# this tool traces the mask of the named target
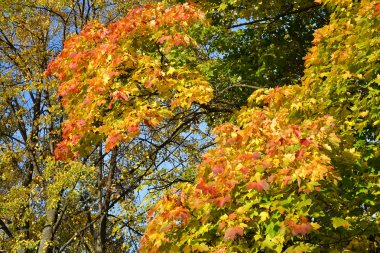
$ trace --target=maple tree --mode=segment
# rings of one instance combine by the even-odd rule
[[[107,139],[105,144],[106,152],[110,150],[122,141],[127,141],[139,135],[141,122],[148,127],[157,127],[162,120],[174,115],[173,111],[182,108],[188,109],[195,102],[201,104],[208,102],[212,96],[212,90],[197,70],[190,68],[184,64],[186,58],[190,57],[193,53],[185,49],[190,45],[195,43],[186,28],[191,23],[201,18],[201,13],[187,5],[179,5],[169,9],[161,5],[151,7],[147,5],[143,8],[130,11],[126,17],[106,27],[99,23],[94,23],[87,25],[78,36],[74,36],[65,42],[65,47],[59,56],[48,66],[48,76],[52,70],[58,78],[60,85],[58,93],[62,98],[62,103],[68,113],[68,120],[64,123],[63,134],[64,141],[59,144],[56,150],[56,156],[60,159],[66,159],[70,157],[71,147],[80,150],[85,150],[79,142],[90,142],[91,146],[96,145],[96,135],[100,136],[105,135]],[[82,43],[89,40],[92,44]]]
[[[142,240],[142,252],[255,252],[271,250],[277,252],[322,252],[326,250],[376,252],[379,246],[379,206],[376,200],[379,193],[379,92],[377,59],[379,35],[379,4],[375,1],[322,1],[332,11],[330,23],[315,32],[313,46],[306,57],[306,69],[301,85],[256,91],[251,96],[247,107],[241,109],[232,123],[225,123],[215,128],[217,146],[204,154],[202,163],[197,167],[198,174],[194,184],[183,184],[176,187],[163,197],[151,211],[149,224]]]

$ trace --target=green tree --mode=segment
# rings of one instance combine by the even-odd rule
[[[281,1],[237,1],[218,0],[214,1],[197,1],[211,22],[211,26],[200,34],[203,39],[202,44],[206,53],[204,57],[206,73],[214,90],[215,95],[214,102],[219,106],[237,109],[246,104],[247,99],[253,90],[263,87],[267,88],[298,83],[302,76],[304,68],[303,59],[311,45],[314,30],[327,23],[329,14],[325,8],[311,0]]]

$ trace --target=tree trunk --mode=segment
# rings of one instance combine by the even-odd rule
[[[43,229],[41,239],[38,250],[38,253],[52,253],[53,248],[52,245],[53,240],[54,236],[53,225],[55,224],[57,217],[57,213],[58,213],[56,208],[52,208],[54,209],[47,210],[46,216],[46,220],[45,225]]]
[[[112,193],[112,183],[117,164],[117,148],[113,148],[110,161],[110,168],[108,172],[106,185],[105,188],[104,200],[103,202],[99,201],[102,203],[101,212],[102,210],[102,215],[99,223],[99,227],[95,244],[95,253],[102,253],[106,252],[106,246],[107,218],[110,201]]]
[[[25,223],[17,229],[17,235],[18,233],[20,239],[18,240],[28,240],[30,235],[29,230],[30,226],[30,222],[29,221],[25,221]],[[23,187],[27,188],[30,184],[32,181],[34,168],[32,163],[29,163],[28,169],[25,176],[24,175],[23,183]],[[29,203],[27,203],[20,211],[19,218],[24,220],[24,216],[26,212],[29,207]],[[29,253],[30,251],[22,246],[22,247],[21,247],[17,249],[17,253]]]
[[[95,252],[96,253],[103,253],[105,252],[106,236],[106,228],[107,218],[107,214],[103,214],[101,218],[98,233],[98,235],[96,239]]]

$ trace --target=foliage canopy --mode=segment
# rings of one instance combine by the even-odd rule
[[[379,230],[380,98],[379,94],[380,8],[378,1],[320,0],[271,1],[219,0],[190,2],[182,1],[46,1],[33,1],[0,1],[0,118],[0,249],[12,252],[208,252],[374,252],[379,249]]]

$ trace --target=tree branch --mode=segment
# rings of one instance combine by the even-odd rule
[[[321,6],[318,4],[312,4],[314,5],[307,6],[294,10],[282,13],[277,15],[273,17],[268,17],[251,21],[237,24],[231,26],[230,28],[237,28],[243,26],[250,25],[258,23],[260,23],[272,20],[276,20],[281,18],[287,16],[300,13],[310,11],[308,10]]]
[[[9,229],[5,223],[1,218],[0,221],[0,229],[4,231],[8,237],[13,238],[14,238],[13,234],[12,233]]]

